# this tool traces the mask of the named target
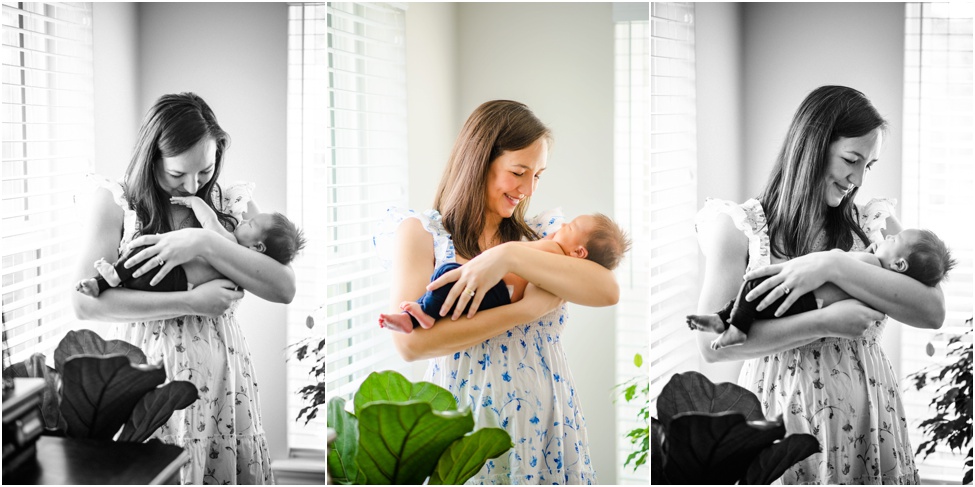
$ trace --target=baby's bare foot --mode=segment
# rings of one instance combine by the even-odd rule
[[[95,279],[93,278],[89,278],[81,281],[76,285],[76,291],[88,296],[94,297],[98,297],[100,293],[99,288]]]
[[[411,333],[413,330],[413,323],[408,314],[404,313],[396,313],[392,314],[381,314],[379,320],[380,327],[404,333]]]
[[[114,266],[103,258],[101,258],[93,264],[95,268],[111,287],[115,287],[120,286],[121,280],[115,270]]]
[[[740,345],[746,341],[747,335],[737,328],[733,326],[729,326],[724,332],[720,334],[718,338],[711,342],[711,349],[716,350],[726,347]]]
[[[727,328],[725,324],[717,314],[697,315],[686,315],[686,322],[691,330],[707,331],[715,333],[722,333]]]
[[[422,328],[429,329],[434,325],[435,321],[433,317],[425,313],[417,302],[410,301],[402,303],[401,304],[400,308],[405,312],[414,317],[420,324]]]

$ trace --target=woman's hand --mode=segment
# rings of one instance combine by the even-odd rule
[[[743,279],[748,280],[771,276],[746,295],[746,299],[750,302],[768,292],[767,296],[757,306],[757,311],[762,311],[784,295],[788,295],[783,303],[775,312],[776,317],[782,316],[800,296],[814,290],[831,280],[830,269],[836,264],[837,253],[832,251],[811,253],[788,261],[754,270],[745,274]]]
[[[884,314],[869,307],[859,300],[846,298],[822,309],[827,315],[823,322],[824,326],[823,335],[829,336],[854,339],[863,335],[865,331],[876,322],[884,319]]]
[[[211,317],[218,317],[225,313],[235,301],[244,297],[244,291],[237,290],[238,286],[228,279],[216,279],[202,284],[190,291],[191,301],[191,306],[195,312],[194,314]]]
[[[129,243],[128,250],[144,246],[149,246],[134,255],[125,262],[124,267],[131,268],[142,263],[141,267],[134,273],[132,277],[138,277],[149,272],[156,267],[162,267],[149,283],[155,286],[174,268],[191,260],[203,254],[208,238],[216,234],[207,230],[196,228],[186,228],[162,234],[140,236]]]
[[[470,301],[471,305],[467,318],[473,317],[477,311],[485,293],[496,284],[509,272],[505,249],[507,244],[502,244],[485,251],[460,267],[442,275],[426,287],[429,292],[451,282],[456,282],[447,297],[439,314],[445,316],[456,301],[456,307],[452,316],[453,321],[458,319]]]

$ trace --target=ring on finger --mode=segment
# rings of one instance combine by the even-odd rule
[[[783,291],[784,295],[788,295],[790,292],[790,288],[787,286],[783,285]]]
[[[156,258],[157,260],[158,266],[161,267],[165,264],[165,262],[161,257],[157,256]]]
[[[474,289],[471,289],[469,288],[464,290],[464,292],[472,298],[475,296],[476,292]]]

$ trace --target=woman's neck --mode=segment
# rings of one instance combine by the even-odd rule
[[[499,216],[490,214],[485,216],[485,222],[479,237],[478,242],[481,249],[484,250],[500,244],[500,235],[499,231],[501,219]]]

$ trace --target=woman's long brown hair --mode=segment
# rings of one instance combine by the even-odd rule
[[[863,93],[851,88],[840,86],[823,86],[810,93],[797,109],[766,186],[759,197],[766,215],[772,253],[778,257],[792,258],[816,251],[815,242],[819,228],[825,231],[826,248],[848,250],[853,247],[853,233],[869,246],[869,240],[858,224],[854,201],[858,188],[851,189],[836,208],[828,207],[825,196],[826,177],[829,161],[829,145],[841,138],[853,138],[865,135],[877,128],[886,129],[887,123]]]
[[[470,115],[457,138],[438,188],[433,207],[442,214],[445,229],[451,234],[457,255],[470,259],[482,252],[479,241],[485,222],[486,203],[485,198],[487,176],[492,162],[506,151],[514,151],[524,149],[542,137],[551,140],[550,130],[524,104],[507,100],[494,100],[482,104]],[[530,201],[526,196],[516,207],[512,217],[502,219],[498,232],[501,242],[515,241],[524,239],[537,240],[537,236],[525,222],[525,213]]]

